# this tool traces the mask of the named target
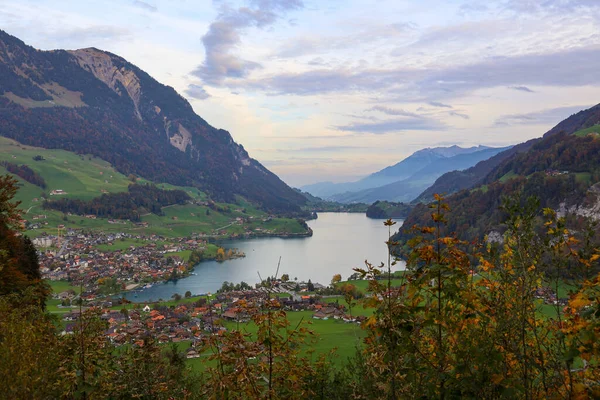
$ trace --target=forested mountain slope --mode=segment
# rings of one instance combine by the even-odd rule
[[[555,209],[568,217],[568,221],[574,226],[582,229],[584,223],[583,217],[591,216],[596,219],[600,219],[600,198],[598,198],[600,177],[600,137],[594,133],[579,135],[578,131],[598,123],[593,117],[579,118],[584,114],[589,116],[595,114],[598,106],[577,115],[580,125],[571,117],[557,126],[569,126],[568,134],[564,132],[546,134],[544,138],[528,142],[519,146],[529,146],[529,150],[514,153],[505,158],[471,189],[464,189],[446,198],[451,210],[447,215],[448,222],[446,229],[450,232],[457,232],[461,238],[468,240],[481,239],[492,232],[502,233],[504,228],[501,223],[506,216],[501,207],[504,198],[512,196],[518,198],[522,201],[531,196],[538,197],[541,206]],[[414,225],[423,225],[430,217],[430,210],[426,204],[419,204],[412,211],[394,239],[405,243],[412,235],[406,230]]]
[[[455,171],[449,172],[439,177],[432,186],[428,188],[415,199],[415,202],[429,202],[435,193],[442,194],[451,194],[463,189],[471,188],[481,183],[488,174],[504,161],[518,153],[526,152],[535,144],[541,140],[539,137],[519,144],[475,165],[463,171]],[[544,137],[552,136],[561,132],[568,134],[572,134],[579,130],[592,127],[600,122],[600,104],[589,109],[581,111],[562,121],[550,130],[544,134]]]

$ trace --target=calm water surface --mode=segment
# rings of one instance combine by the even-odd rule
[[[225,247],[236,247],[246,254],[245,258],[230,260],[219,263],[215,261],[202,262],[194,268],[193,275],[177,281],[161,284],[133,293],[128,293],[126,297],[134,301],[145,301],[171,298],[174,293],[184,294],[188,289],[193,295],[217,291],[225,281],[237,283],[244,281],[250,284],[259,282],[258,271],[264,279],[275,274],[280,255],[281,261],[279,275],[286,273],[293,279],[329,284],[333,275],[339,272],[344,280],[352,274],[355,267],[364,267],[365,259],[374,264],[387,262],[387,248],[384,242],[388,239],[388,228],[383,225],[384,221],[367,218],[365,214],[351,213],[319,213],[319,219],[307,222],[314,232],[313,237],[288,239],[276,238],[269,238],[229,241],[221,243]],[[400,262],[395,268],[402,269]],[[400,227],[402,221],[392,228]]]

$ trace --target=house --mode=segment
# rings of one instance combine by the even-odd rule
[[[344,313],[341,310],[334,307],[328,306],[330,307],[324,307],[314,313],[313,316],[314,319],[321,319],[325,320],[330,318],[339,319],[344,317]]]
[[[187,350],[186,354],[186,358],[190,359],[191,358],[196,358],[200,357],[200,356],[196,350],[192,348],[191,348]]]

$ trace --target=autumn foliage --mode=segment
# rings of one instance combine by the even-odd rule
[[[409,243],[412,249],[401,287],[392,288],[375,279],[384,266],[376,267],[369,264],[361,273],[371,280],[371,303],[378,311],[364,324],[368,332],[364,351],[366,383],[355,392],[356,397],[389,399],[412,398],[594,398],[600,395],[598,380],[598,342],[600,305],[598,301],[597,250],[590,246],[591,241],[576,239],[551,209],[544,210],[546,233],[539,235],[533,230],[539,207],[536,201],[529,200],[523,204],[515,200],[506,200],[502,206],[508,215],[506,232],[501,245],[478,246],[459,240],[445,232],[444,225],[449,207],[437,195],[431,212],[432,227],[412,227],[415,235]],[[537,294],[547,286],[559,286],[558,281],[568,281],[573,291],[567,306],[545,305]]]

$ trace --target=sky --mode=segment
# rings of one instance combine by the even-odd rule
[[[95,47],[118,54],[186,97],[196,112],[212,125],[226,130],[254,157],[294,187],[321,181],[349,182],[393,164],[422,148],[455,145],[508,146],[539,136],[571,114],[600,102],[600,0],[362,0],[212,0],[0,0],[0,28],[41,50]]]

